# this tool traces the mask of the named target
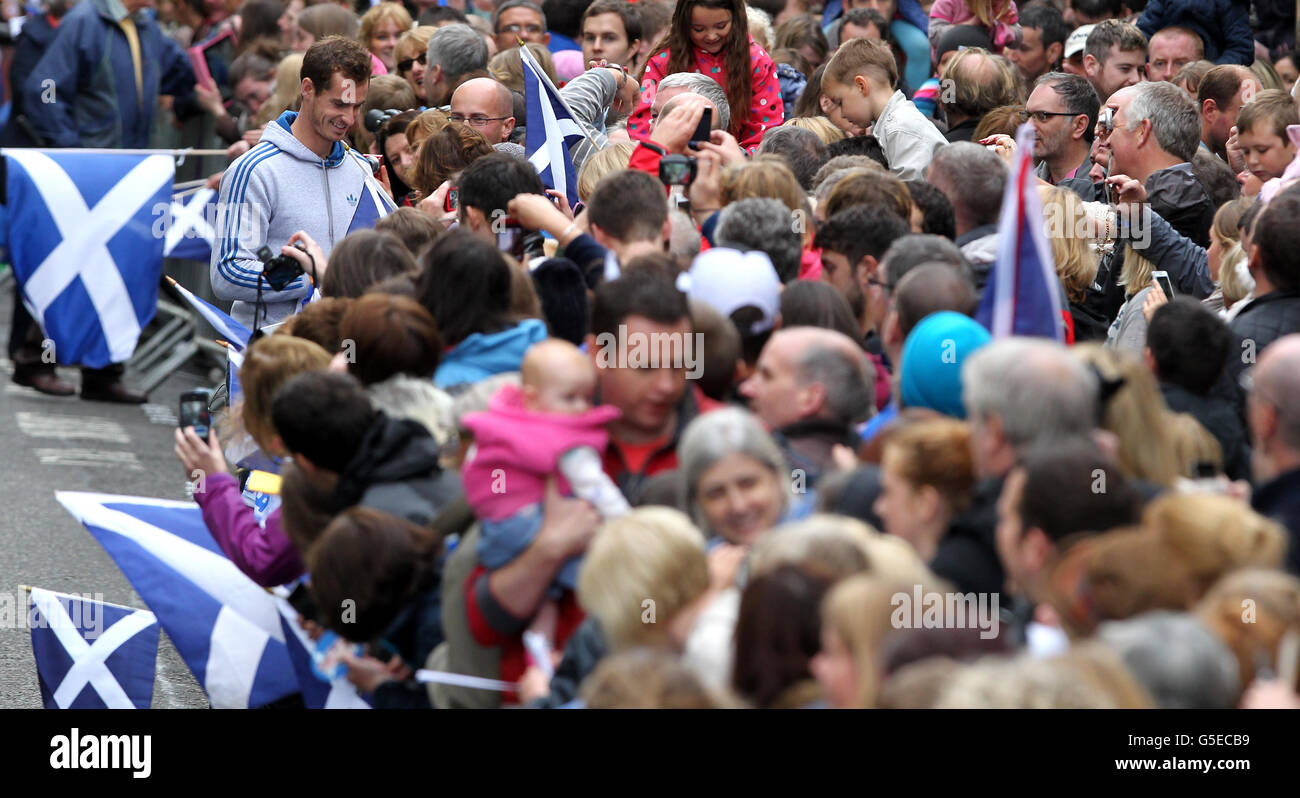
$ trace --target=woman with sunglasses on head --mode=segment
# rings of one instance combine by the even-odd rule
[[[743,0],[680,0],[665,37],[653,50],[641,77],[642,101],[629,119],[628,128],[634,139],[648,138],[651,109],[659,82],[668,75],[681,72],[699,72],[712,78],[724,88],[731,111],[729,132],[747,152],[757,147],[765,131],[784,122],[784,109],[775,67],[770,55],[749,36],[745,7]]]

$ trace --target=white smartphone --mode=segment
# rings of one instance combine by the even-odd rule
[[[1167,272],[1162,270],[1152,271],[1152,276],[1163,291],[1168,300],[1174,299],[1174,292],[1172,282]]]

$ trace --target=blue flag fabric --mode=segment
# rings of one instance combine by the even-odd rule
[[[586,136],[579,123],[575,120],[558,93],[527,48],[519,48],[524,72],[526,110],[528,122],[526,127],[525,148],[529,162],[536,168],[544,185],[564,195],[571,208],[578,203],[577,182],[569,148]]]
[[[388,215],[395,207],[388,195],[376,181],[367,180],[348,229],[348,234],[361,230],[373,229],[377,221],[381,218]]]
[[[276,599],[290,660],[299,683],[303,699],[308,709],[367,709],[372,707],[360,697],[353,685],[344,677],[328,683],[317,676],[312,667],[312,649],[314,644],[297,623],[298,614],[283,596]]]
[[[147,610],[135,610],[90,599],[33,588],[30,593],[31,611],[31,640],[42,698],[45,709],[147,709],[151,706],[159,638],[157,618]]]
[[[298,692],[298,685],[289,658],[273,597],[250,580],[226,558],[208,532],[199,507],[191,503],[90,493],[56,492],[58,501],[92,533],[151,609],[216,708],[250,708],[262,706]]]
[[[169,207],[174,171],[172,158],[162,155],[136,155],[6,149],[9,256],[26,305],[54,345],[58,363],[100,367],[130,359],[142,329],[154,316],[163,257],[163,239],[156,228],[157,209]]]
[[[1060,287],[1051,249],[1044,230],[1044,214],[1037,190],[1032,161],[1034,135],[1032,125],[1023,124],[1017,132],[1017,160],[1008,177],[999,220],[996,256],[975,318],[995,339],[1008,336],[1039,336],[1064,342],[1064,322],[1060,300]]]
[[[242,352],[248,346],[252,333],[248,328],[227,314],[191,292],[179,283],[169,278],[169,282],[186,301],[229,343],[238,351]]]
[[[211,250],[216,238],[215,228],[218,191],[211,189],[203,188],[188,194],[173,196],[165,219],[164,255],[171,258],[191,260],[207,263],[211,260]]]

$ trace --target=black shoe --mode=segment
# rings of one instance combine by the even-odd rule
[[[70,396],[76,393],[75,385],[59,377],[56,373],[53,366],[42,365],[22,365],[14,363],[13,382],[19,385],[32,388],[43,394],[58,396]]]
[[[148,399],[147,394],[129,389],[120,380],[102,385],[83,384],[80,395],[83,400],[127,404],[144,404]]]

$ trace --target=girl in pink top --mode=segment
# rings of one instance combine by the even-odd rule
[[[1005,47],[1016,43],[1021,35],[1016,4],[1013,0],[936,0],[930,10],[929,37],[932,47],[936,48],[940,37],[952,24],[970,24],[983,28],[990,36],[994,44],[994,51],[1000,53]]]
[[[642,103],[628,120],[629,133],[638,140],[649,137],[652,108],[659,82],[668,75],[681,72],[698,72],[714,78],[725,90],[730,111],[730,132],[747,151],[756,149],[766,129],[783,124],[784,111],[779,82],[773,60],[748,34],[745,6],[742,0],[679,0],[665,38],[653,52],[642,75]]]
[[[481,563],[490,571],[504,566],[530,545],[542,525],[541,506],[547,480],[558,473],[560,490],[590,501],[607,518],[628,511],[627,501],[602,469],[602,457],[609,438],[604,426],[619,415],[618,409],[610,405],[591,407],[596,375],[589,358],[571,344],[559,339],[547,339],[529,348],[521,366],[522,386],[506,385],[492,397],[488,412],[467,414],[461,422],[475,437],[462,474],[466,498],[481,523],[478,551]],[[559,571],[556,589],[575,588],[579,561],[575,557]]]

